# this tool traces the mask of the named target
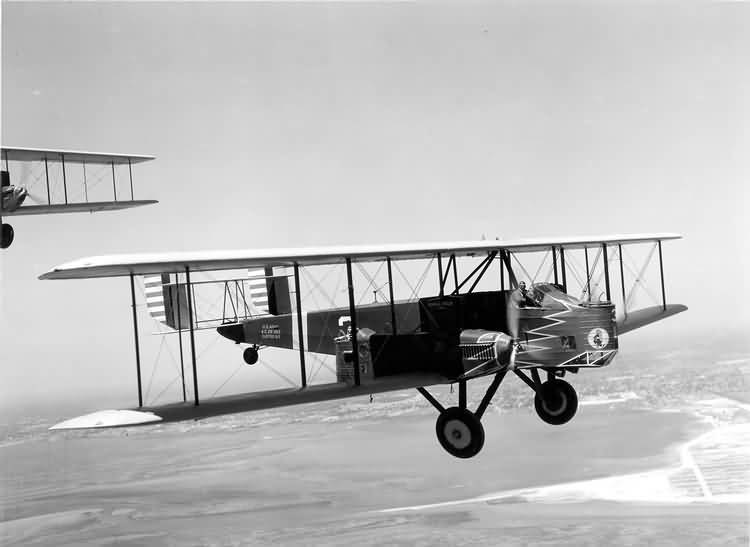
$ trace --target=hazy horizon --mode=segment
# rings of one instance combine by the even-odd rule
[[[733,335],[740,351],[750,319],[742,298],[748,289],[747,217],[750,133],[750,15],[745,4],[600,6],[196,3],[2,3],[2,145],[112,151],[156,155],[157,160],[134,168],[136,197],[159,199],[159,205],[115,213],[13,218],[17,241],[0,255],[0,340],[3,364],[2,401],[17,408],[52,401],[99,401],[95,393],[133,399],[135,382],[128,280],[41,282],[36,277],[58,263],[85,256],[123,252],[452,240],[617,233],[678,232],[685,239],[664,245],[668,301],[689,305],[690,311],[622,339],[622,352],[642,351],[649,340],[670,340],[676,348],[706,337]],[[239,364],[235,346],[217,343],[201,368],[201,379],[216,386]],[[269,374],[243,369],[245,382],[266,386]]]

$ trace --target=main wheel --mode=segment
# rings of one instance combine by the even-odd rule
[[[243,358],[246,363],[250,365],[255,364],[258,360],[259,356],[258,355],[258,351],[255,347],[250,347],[245,349],[243,353]]]
[[[572,419],[577,412],[578,402],[577,394],[575,390],[568,382],[558,379],[554,379],[543,383],[540,390],[535,397],[535,409],[540,418],[547,423],[553,425],[561,425],[566,423]]]
[[[438,417],[436,425],[436,433],[441,446],[452,455],[459,458],[470,458],[479,453],[484,444],[485,436],[484,429],[480,421],[471,411],[457,407],[445,409]]]
[[[0,241],[0,248],[4,249],[8,248],[12,244],[14,237],[14,231],[13,227],[9,224],[1,224]]]

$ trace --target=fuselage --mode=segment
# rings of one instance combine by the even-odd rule
[[[356,308],[357,332],[386,337],[393,346],[395,339],[410,336],[427,335],[430,344],[437,345],[424,357],[434,360],[463,360],[463,365],[448,368],[457,376],[469,370],[466,361],[469,346],[476,348],[478,344],[466,344],[466,334],[486,332],[510,334],[507,310],[514,304],[514,291],[489,291],[464,294],[429,297],[413,301],[363,305]],[[614,317],[614,305],[608,302],[598,303],[581,302],[564,293],[555,285],[543,283],[534,286],[529,292],[529,304],[518,308],[519,321],[516,368],[602,366],[609,363],[617,349],[617,338]],[[221,335],[238,343],[298,350],[303,339],[305,351],[334,355],[340,352],[340,346],[351,339],[351,318],[348,306],[301,313],[301,321],[296,313],[260,316],[221,326],[217,330]]]

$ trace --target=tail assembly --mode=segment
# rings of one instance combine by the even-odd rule
[[[290,349],[294,347],[292,332],[296,323],[291,315],[292,309],[287,269],[283,268],[276,276],[273,267],[267,266],[263,269],[248,270],[248,287],[246,303],[253,309],[250,317],[232,319],[217,327],[217,333],[237,343],[247,343],[255,346],[246,350],[245,361],[251,364],[257,361],[257,345],[267,345]]]
[[[268,266],[263,269],[248,270],[248,278],[232,280],[193,283],[190,290],[193,297],[193,323],[195,328],[213,328],[218,323],[225,324],[238,322],[244,318],[289,315],[292,311],[291,298],[287,271],[283,269],[275,275],[272,267]],[[153,319],[173,330],[184,330],[190,327],[190,311],[188,307],[188,285],[174,281],[172,275],[165,273],[144,276],[145,296],[148,311]],[[198,287],[215,287],[218,286],[224,289],[224,311],[222,316],[211,316],[207,318],[204,309],[199,322],[195,299]],[[205,300],[207,290],[209,294],[208,300],[216,296],[216,292],[209,288],[200,291]],[[213,327],[207,326],[213,322]],[[229,311],[226,303],[230,304]]]

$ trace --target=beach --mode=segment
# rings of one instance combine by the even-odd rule
[[[746,403],[725,397],[690,397],[681,408],[648,405],[636,392],[582,397],[578,415],[571,423],[558,428],[542,423],[530,409],[492,406],[484,421],[488,437],[483,452],[471,460],[456,460],[440,449],[434,436],[434,412],[413,390],[381,396],[285,408],[193,422],[106,430],[36,433],[30,438],[8,440],[0,450],[4,462],[1,536],[5,545],[149,545],[356,544],[450,545],[462,542],[482,544],[555,544],[648,543],[747,545],[750,419]],[[472,400],[482,395],[480,390],[472,390]]]

